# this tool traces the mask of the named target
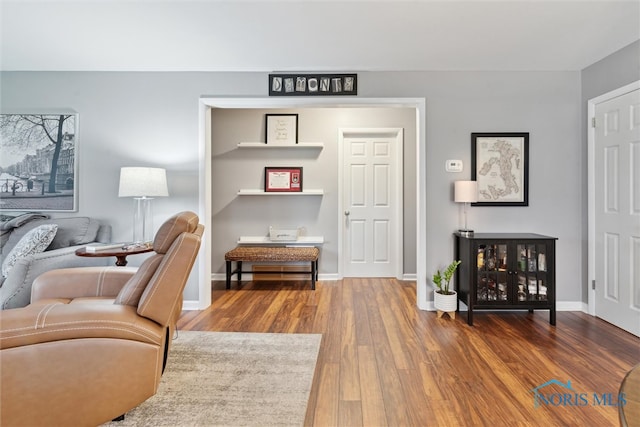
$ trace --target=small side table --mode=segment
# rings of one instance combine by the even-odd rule
[[[117,248],[113,249],[102,250],[98,250],[94,252],[87,252],[85,247],[76,250],[75,253],[77,256],[88,257],[116,257],[116,266],[126,266],[128,262],[126,261],[127,256],[151,252],[154,249],[151,247],[140,247],[128,249]]]

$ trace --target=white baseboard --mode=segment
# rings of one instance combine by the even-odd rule
[[[324,280],[331,281],[340,280],[343,278],[337,273],[332,273],[328,274],[319,274],[318,280]],[[212,281],[226,281],[226,273],[214,273],[210,276]],[[414,273],[411,274],[403,274],[402,279],[400,280],[411,281],[416,281],[418,276]],[[252,280],[252,273],[242,273],[243,280]],[[235,274],[232,278],[232,281],[237,281],[237,277]]]
[[[556,311],[580,311],[588,314],[588,304],[578,301],[560,301],[556,303]],[[183,302],[183,310],[190,311],[205,309],[206,307],[201,308],[198,300],[188,300]],[[422,304],[419,309],[427,311],[436,311],[433,301],[426,301],[426,304]],[[326,275],[320,275],[320,280],[340,280],[337,274],[328,274]],[[225,280],[226,276],[223,274],[216,275],[212,275],[212,280]],[[467,305],[460,301],[459,306],[460,312],[467,311]],[[213,279],[213,276],[220,277],[220,279]],[[410,278],[405,280],[411,280]]]
[[[342,278],[337,274],[319,274],[318,279],[319,281],[323,280],[330,281],[340,280]],[[226,273],[215,273],[211,275],[211,281],[226,281]],[[242,273],[242,281],[251,281],[253,276],[252,273]],[[233,282],[237,281],[237,277],[238,276],[234,275],[231,280]]]
[[[588,304],[578,301],[557,301],[556,304],[556,311],[579,311],[584,312],[588,314]],[[433,301],[427,301],[427,311],[436,311]],[[459,311],[467,311],[468,307],[463,302],[459,302]],[[476,311],[485,311],[479,309]],[[486,311],[491,311],[490,309]],[[498,309],[494,311],[499,311]]]
[[[556,311],[580,311],[588,313],[588,304],[578,301],[556,301]]]
[[[205,308],[200,308],[199,301],[195,300],[189,300],[183,302],[183,306],[182,309],[186,311],[195,311],[200,310]]]
[[[339,274],[335,273],[331,274],[319,274],[318,280],[320,281],[324,280],[329,281],[334,281],[341,280],[342,278]]]
[[[226,279],[226,274],[224,273],[212,273],[211,276],[211,280],[214,281],[225,281]],[[236,281],[236,276],[232,277],[232,281]]]

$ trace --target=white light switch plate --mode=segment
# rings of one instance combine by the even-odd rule
[[[463,171],[463,162],[460,160],[446,160],[445,167],[446,172],[454,172],[458,173]]]

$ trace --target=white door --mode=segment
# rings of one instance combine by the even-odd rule
[[[595,110],[595,122],[590,179],[594,189],[590,217],[593,221],[593,261],[595,284],[595,314],[605,320],[640,337],[640,90],[636,88],[594,104]]]
[[[402,277],[402,158],[403,130],[398,128],[393,129],[340,129],[340,139],[342,150],[342,186],[341,223],[342,227],[340,264],[343,277]]]

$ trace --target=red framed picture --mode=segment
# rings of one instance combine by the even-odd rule
[[[265,192],[302,192],[303,187],[302,174],[303,170],[302,167],[265,167]]]

